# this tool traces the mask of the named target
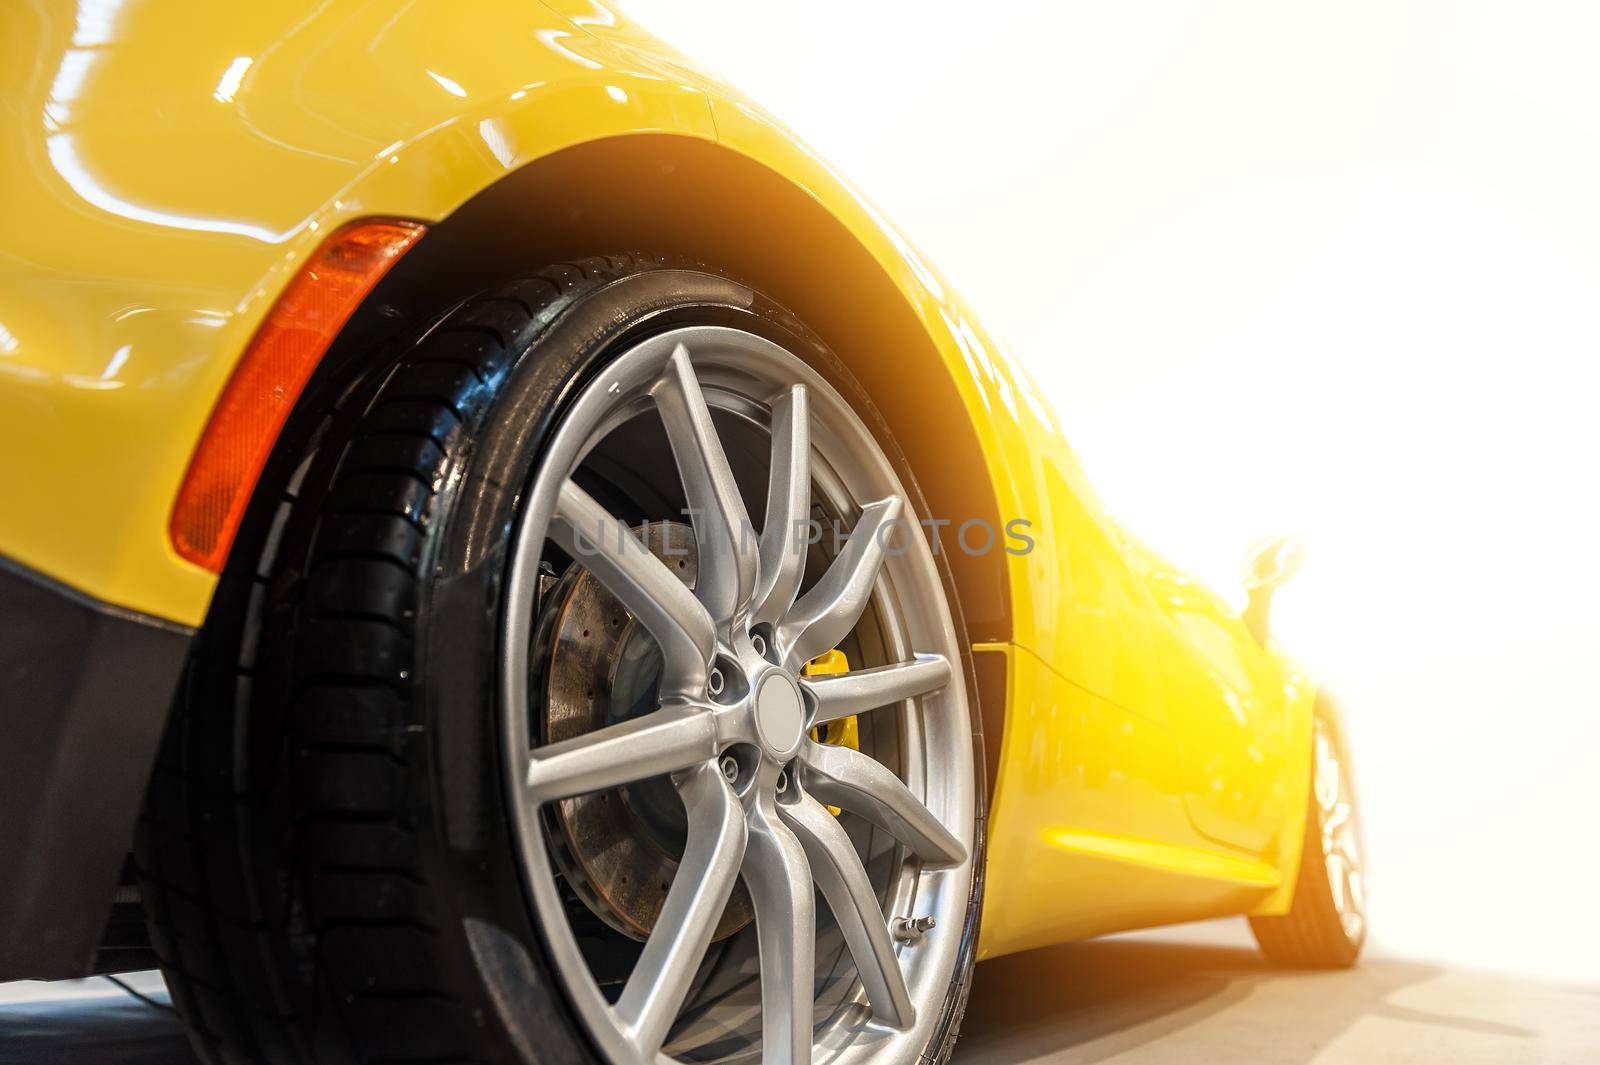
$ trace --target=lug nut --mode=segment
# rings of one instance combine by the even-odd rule
[[[713,696],[719,696],[723,691],[725,687],[725,681],[722,672],[718,668],[713,668],[710,673],[708,680],[708,691]]]
[[[739,767],[737,761],[730,755],[722,757],[719,764],[720,769],[725,778],[731,783],[737,782],[739,774]]]
[[[767,652],[766,644],[764,638],[758,633],[752,633],[751,638],[752,644],[755,651],[759,656],[765,657]]]
[[[892,936],[898,941],[905,943],[914,943],[922,939],[936,924],[936,919],[931,916],[912,918],[896,918],[891,925]]]
[[[777,794],[783,794],[787,791],[789,782],[787,771],[780,771],[777,777],[775,786]]]

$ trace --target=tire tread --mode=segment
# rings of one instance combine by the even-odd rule
[[[326,1060],[299,1030],[311,1020],[296,1008],[278,957],[278,938],[297,935],[316,963],[316,981],[338,1007],[351,1060],[406,1063],[488,1061],[479,1023],[445,981],[453,968],[419,857],[423,846],[403,786],[416,740],[408,677],[423,570],[424,544],[443,479],[460,457],[485,406],[484,387],[506,372],[528,336],[588,290],[653,260],[620,255],[559,264],[459,305],[400,360],[348,439],[319,510],[298,594],[301,619],[287,691],[295,870],[307,912],[274,921],[255,897],[244,829],[272,789],[233,780],[235,734],[215,719],[219,707],[200,705],[192,675],[163,747],[137,831],[136,866],[157,957],[197,1055],[207,1065]],[[251,669],[238,662],[191,664],[190,673],[231,671],[244,699],[253,696]],[[242,614],[250,596],[229,596],[219,587],[218,599]],[[277,573],[278,559],[249,559],[251,572]],[[304,506],[296,491],[272,493],[271,503]],[[305,463],[290,480],[297,489]]]

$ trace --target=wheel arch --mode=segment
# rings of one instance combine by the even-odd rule
[[[371,303],[434,307],[521,272],[597,252],[638,250],[694,261],[746,283],[791,311],[826,343],[870,396],[904,454],[935,517],[985,520],[998,530],[1005,524],[990,460],[995,444],[986,440],[962,384],[981,389],[983,381],[956,378],[924,309],[907,296],[903,282],[811,191],[744,153],[701,138],[670,134],[629,134],[584,142],[537,159],[481,190],[441,220],[372,295]],[[976,555],[946,550],[970,643],[1001,643],[1012,637],[1007,556],[998,550]],[[1005,713],[1004,668],[978,679],[991,769]],[[361,341],[359,319],[340,343]]]

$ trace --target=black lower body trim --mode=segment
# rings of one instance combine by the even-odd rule
[[[0,560],[0,979],[77,977],[90,971],[112,904],[151,767],[192,636],[187,628],[102,605],[12,563]]]

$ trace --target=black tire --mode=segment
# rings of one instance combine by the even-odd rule
[[[733,280],[635,255],[559,264],[453,307],[413,341],[363,355],[354,371],[326,375],[303,401],[280,442],[198,641],[142,816],[135,853],[154,946],[197,1053],[204,1062],[597,1061],[596,1052],[553,974],[520,883],[497,753],[497,630],[504,569],[520,491],[570,390],[629,342],[683,324],[730,324],[780,340],[835,382],[897,459],[883,421],[826,348],[780,308]],[[927,1061],[948,1059],[970,983],[982,889],[983,789],[980,781],[974,883],[955,980]]]
[[[1322,813],[1313,787],[1307,803],[1307,815],[1294,895],[1288,912],[1280,916],[1249,918],[1251,930],[1264,956],[1279,964],[1296,968],[1316,969],[1347,968],[1355,965],[1366,939],[1365,919],[1354,937],[1347,931],[1335,899],[1321,841],[1323,837]],[[1348,758],[1329,713],[1319,709],[1317,731],[1327,730],[1328,740],[1338,748],[1341,765]]]

